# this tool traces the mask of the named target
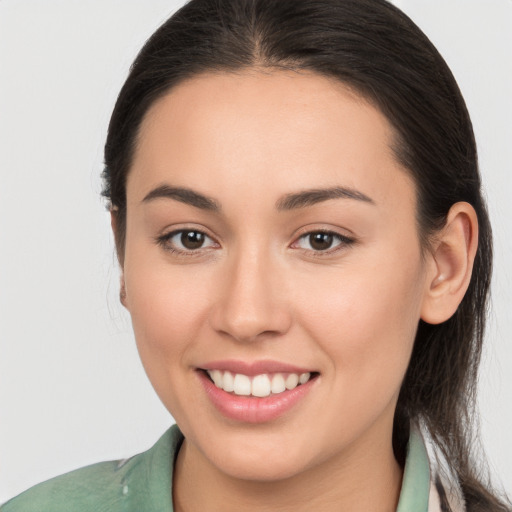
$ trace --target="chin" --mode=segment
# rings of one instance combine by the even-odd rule
[[[232,457],[227,457],[217,464],[218,469],[231,478],[256,482],[273,482],[285,480],[293,477],[301,473],[306,470],[303,457],[298,460],[292,459],[282,460],[277,460],[277,458],[262,457],[258,460],[251,460],[250,462],[245,458],[235,455]]]
[[[273,482],[291,478],[307,470],[314,462],[308,463],[308,457],[307,450],[311,443],[307,438],[301,439],[293,439],[280,433],[278,428],[272,432],[267,429],[263,429],[258,432],[232,432],[216,436],[210,431],[211,438],[197,440],[205,447],[198,446],[208,461],[220,471],[231,478],[259,482]],[[217,440],[215,444],[210,443],[212,438]]]

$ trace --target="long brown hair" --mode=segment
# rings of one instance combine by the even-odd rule
[[[445,457],[459,480],[469,511],[504,511],[510,509],[492,491],[473,465],[471,447],[475,441],[474,409],[477,378],[485,327],[492,262],[492,236],[485,203],[482,197],[475,140],[469,115],[457,84],[446,63],[429,40],[405,14],[384,0],[190,0],[152,35],[139,54],[121,91],[112,116],[105,148],[104,195],[117,213],[116,241],[121,265],[123,260],[126,207],[125,185],[143,116],[156,100],[181,81],[207,71],[233,72],[247,68],[307,70],[339,80],[357,90],[384,113],[398,134],[394,154],[414,179],[417,191],[417,217],[419,232],[425,248],[431,235],[443,226],[450,207],[456,202],[467,201],[476,209],[479,225],[479,244],[469,289],[454,316],[440,325],[429,325],[420,321],[411,360],[402,386],[395,417],[393,446],[398,460],[403,459],[411,420],[421,423]]]

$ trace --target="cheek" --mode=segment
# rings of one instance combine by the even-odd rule
[[[419,255],[410,258],[410,263],[404,263],[403,254],[387,251],[388,256],[372,260],[361,257],[332,273],[303,284],[302,289],[307,291],[300,298],[302,304],[300,316],[304,327],[328,357],[331,371],[327,373],[334,376],[332,387],[344,395],[347,389],[355,404],[382,396],[382,400],[389,399],[398,391],[409,362],[420,313],[422,295],[421,262]]]
[[[127,300],[127,306],[131,315],[137,345],[142,361],[151,380],[159,373],[171,373],[170,366],[187,365],[187,352],[192,350],[200,336],[200,331],[205,324],[207,313],[210,290],[205,286],[198,286],[201,282],[208,283],[206,277],[202,278],[201,271],[192,265],[179,268],[179,271],[162,261],[151,261],[149,257],[140,258],[133,251],[125,265],[125,277]]]
[[[127,303],[131,316],[138,352],[145,371],[154,389],[162,402],[176,420],[186,424],[187,412],[193,399],[189,394],[190,380],[194,373],[192,369],[193,355],[198,353],[199,340],[204,338],[205,321],[207,317],[209,290],[199,284],[203,279],[200,272],[192,266],[178,271],[168,264],[156,263],[152,265],[146,261],[133,261],[133,267],[129,262],[125,269]]]

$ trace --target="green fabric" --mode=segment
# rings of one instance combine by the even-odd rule
[[[104,462],[85,467],[36,485],[0,507],[1,512],[173,512],[171,483],[175,456],[183,439],[182,435],[177,426],[173,425],[150,450],[123,461]],[[407,456],[401,493],[397,512],[427,512],[430,481],[427,453],[421,435],[412,429],[407,451]]]
[[[9,501],[0,508],[0,512],[156,512],[173,512],[171,487],[174,457],[183,438],[177,426],[173,425],[152,448],[125,461],[103,462],[82,468],[52,479],[35,486]]]
[[[428,512],[428,507],[430,484],[430,470],[428,456],[425,445],[420,433],[416,430],[412,428],[408,443],[406,460],[403,477],[402,485],[397,512]]]

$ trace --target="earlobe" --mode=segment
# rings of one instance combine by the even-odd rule
[[[469,203],[460,202],[453,205],[448,214],[446,224],[436,236],[430,257],[430,274],[427,280],[424,300],[421,313],[421,319],[430,324],[438,324],[447,320],[454,314],[463,298],[469,285],[478,243],[478,223],[475,210]]]
[[[126,291],[124,276],[124,273],[121,273],[120,280],[120,301],[123,306],[127,309],[128,309],[126,298],[127,298]]]

